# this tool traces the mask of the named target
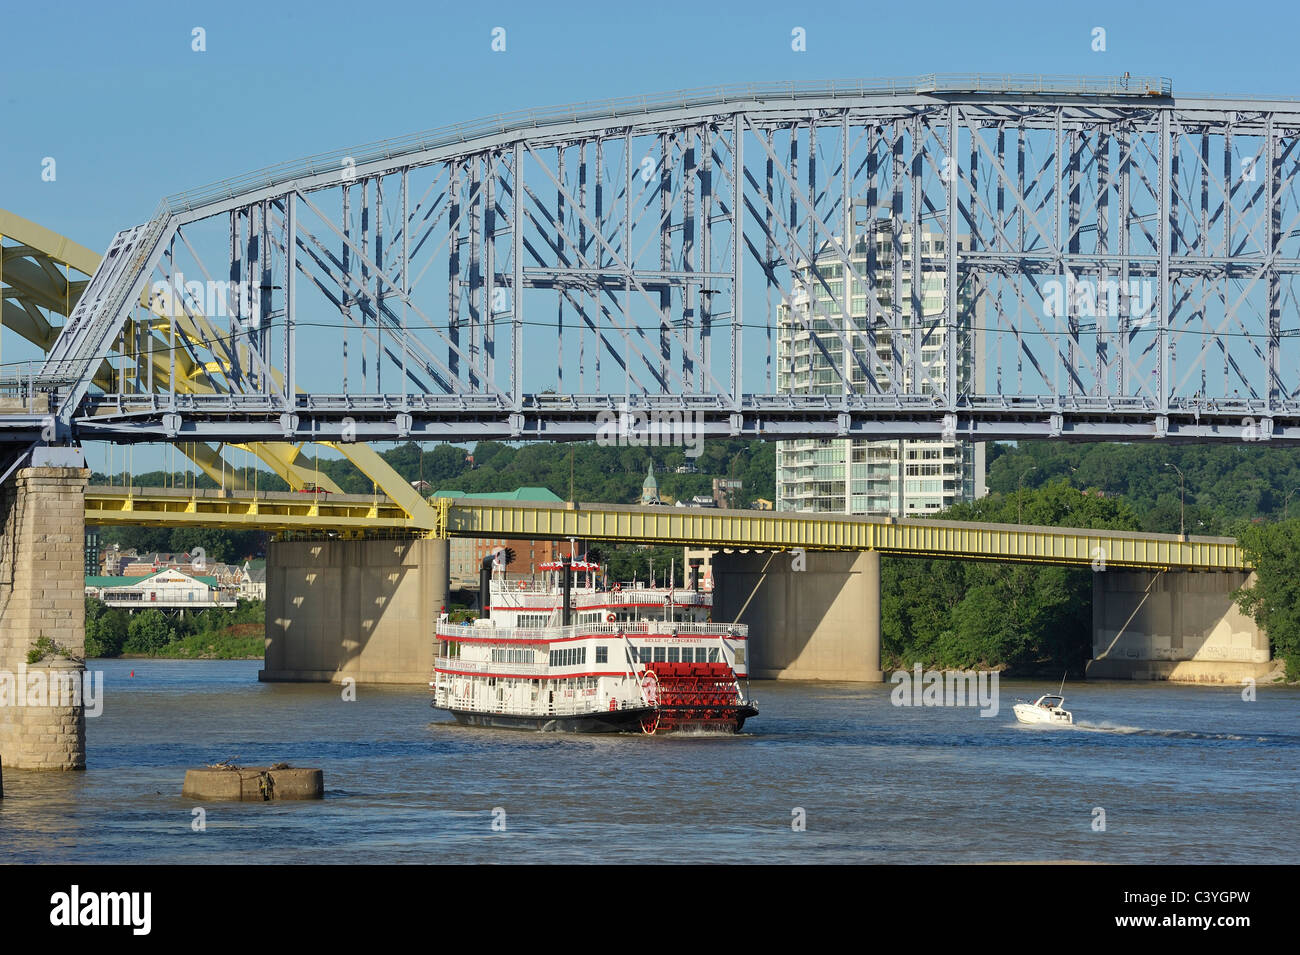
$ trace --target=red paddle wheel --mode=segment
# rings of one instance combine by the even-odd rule
[[[658,710],[654,725],[667,731],[686,729],[736,731],[740,726],[739,709],[742,703],[734,672],[727,663],[671,662],[655,662],[647,671],[647,678],[653,676],[656,690]],[[654,729],[647,730],[643,721],[643,730],[653,734]]]

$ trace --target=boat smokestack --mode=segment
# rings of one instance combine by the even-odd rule
[[[562,626],[571,626],[571,590],[572,582],[571,557],[566,555],[561,557],[562,591]]]
[[[491,578],[494,566],[494,558],[491,554],[483,558],[480,569],[479,582],[479,601],[480,617],[486,619],[490,617],[491,606],[490,589]]]

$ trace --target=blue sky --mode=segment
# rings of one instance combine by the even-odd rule
[[[1294,49],[1300,14],[1288,4],[1094,2],[1087,4],[934,1],[889,4],[827,0],[805,6],[758,0],[591,2],[408,3],[325,0],[309,4],[124,1],[11,5],[4,15],[0,81],[0,205],[100,251],[117,230],[147,220],[161,196],[285,160],[513,110],[676,89],[755,81],[901,76],[932,72],[973,72],[1172,76],[1175,91],[1300,96]],[[806,30],[807,52],[791,50],[791,30]],[[493,28],[506,29],[506,52],[491,51]],[[55,182],[40,178],[45,156],[57,161]],[[1106,29],[1106,52],[1092,50],[1095,27]],[[192,50],[192,30],[205,30],[206,52]]]
[[[770,2],[581,2],[468,4],[321,1],[313,4],[141,2],[18,4],[5,12],[0,79],[0,205],[102,251],[116,230],[146,220],[161,196],[283,160],[520,108],[690,87],[751,81],[911,75],[915,73],[981,71],[1167,75],[1176,91],[1300,95],[1294,52],[1300,12],[1281,4],[953,2],[888,4],[832,1],[800,6]],[[807,30],[807,52],[792,52],[789,35],[796,25]],[[507,51],[491,52],[491,30],[506,28]],[[41,160],[56,159],[57,181],[41,182]],[[1106,28],[1107,52],[1093,52],[1091,30]],[[206,30],[206,53],[191,50],[192,28]]]

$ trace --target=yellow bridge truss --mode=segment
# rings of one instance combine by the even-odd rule
[[[0,208],[0,322],[45,352],[52,347],[60,330],[46,316],[70,314],[102,256],[34,222]],[[205,316],[189,312],[177,301],[147,296],[141,301],[153,315],[147,327],[128,322],[119,359],[144,367],[153,364],[153,381],[168,382],[172,372],[171,331],[174,324],[177,342],[182,345],[216,338]],[[437,519],[436,511],[377,453],[365,444],[323,444],[341,453],[405,511],[411,524],[432,531]],[[301,443],[255,443],[231,446],[254,454],[294,489],[315,488],[338,494],[339,485],[312,464]],[[217,361],[198,362],[183,346],[174,355],[177,391],[208,395],[228,388],[229,362]],[[246,483],[238,468],[223,460],[224,449],[195,441],[175,445],[208,475],[232,490],[246,490]],[[106,360],[95,378],[96,385],[109,387],[118,371]]]

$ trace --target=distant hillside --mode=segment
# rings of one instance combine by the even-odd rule
[[[1172,464],[1185,474],[1185,523],[1188,534],[1232,534],[1234,527],[1257,518],[1281,518],[1290,493],[1290,516],[1300,518],[1300,448],[1274,447],[1245,442],[1215,445],[1169,445],[1152,442],[1127,444],[1066,442],[1057,440],[990,445],[987,480],[990,491],[1014,495],[1022,475],[1024,489],[1038,488],[1061,478],[1076,487],[1100,489],[1108,496],[1123,497],[1140,521],[1141,529],[1176,533],[1179,529],[1180,479]]]
[[[634,503],[639,497],[649,461],[653,459],[661,496],[678,499],[711,493],[714,477],[740,478],[743,482],[742,500],[745,505],[757,498],[774,499],[775,443],[752,440],[716,439],[704,442],[701,456],[689,459],[681,448],[602,447],[592,442],[565,444],[544,442],[516,445],[491,441],[468,445],[441,444],[425,447],[409,442],[382,452],[381,456],[408,481],[426,480],[435,490],[452,488],[470,493],[511,490],[523,486],[544,486],[563,499],[569,499],[570,480],[577,499],[613,503]],[[317,465],[347,493],[371,493],[373,483],[345,459],[320,459]],[[157,471],[136,475],[132,483],[137,486],[195,486],[208,489],[219,485],[208,476]],[[262,490],[288,490],[285,481],[270,472],[258,471],[255,485]],[[94,474],[91,483],[123,485],[124,475]],[[243,474],[251,486],[254,475]],[[677,473],[679,469],[692,469],[694,473]]]

